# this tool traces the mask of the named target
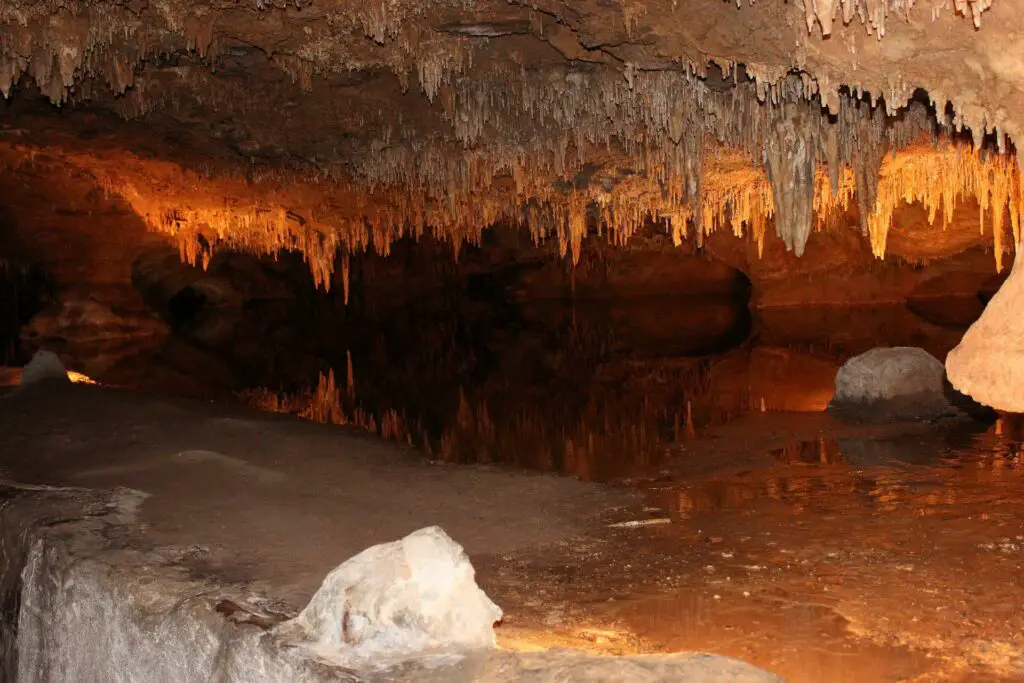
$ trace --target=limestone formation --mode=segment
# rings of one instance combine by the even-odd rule
[[[945,361],[950,383],[958,390],[982,404],[1010,413],[1024,413],[1024,318],[1021,314],[1024,295],[1024,267],[1017,257],[1009,277],[988,304],[981,316],[967,331],[959,345],[950,352]]]
[[[306,608],[293,620],[282,625],[279,630],[280,636],[305,642],[324,658],[350,666],[381,666],[436,652],[460,652],[491,648],[496,643],[492,625],[502,617],[502,612],[475,584],[473,568],[461,547],[438,527],[427,527],[394,542],[373,546],[345,562],[329,574]]]
[[[846,362],[836,375],[836,388],[830,409],[848,413],[853,412],[897,418],[934,418],[956,413],[945,394],[945,370],[942,363],[922,349],[914,347],[874,348]]]

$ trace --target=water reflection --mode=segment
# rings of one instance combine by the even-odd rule
[[[812,441],[799,441],[768,452],[770,456],[782,462],[791,464],[796,463],[833,464],[842,461],[842,452],[839,442],[834,439],[826,438],[820,438]]]
[[[958,331],[929,324],[903,306],[837,307],[759,310],[752,316],[744,301],[724,294],[695,301],[661,297],[625,300],[492,301],[478,285],[474,295],[446,290],[421,300],[394,302],[370,300],[328,310],[309,310],[272,303],[247,307],[245,314],[259,329],[308,330],[310,334],[287,336],[281,346],[253,348],[252,363],[238,362],[265,387],[295,386],[295,378],[333,369],[338,378],[349,376],[342,395],[348,419],[416,444],[436,458],[454,462],[485,462],[548,470],[599,482],[642,474],[658,467],[672,445],[687,442],[694,434],[750,413],[823,412],[833,395],[835,372],[848,357],[878,345],[921,345],[941,358],[959,339]],[[891,455],[882,455],[879,448],[821,443],[790,446],[773,457],[790,462],[829,464],[841,457],[853,464],[870,465],[872,458],[914,458],[915,449],[893,443]],[[241,342],[231,347],[236,351],[253,346]],[[270,332],[246,338],[275,338]]]

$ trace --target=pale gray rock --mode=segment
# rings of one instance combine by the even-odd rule
[[[59,357],[55,353],[41,348],[33,356],[29,363],[24,366],[21,375],[21,386],[27,386],[45,380],[59,380],[70,382],[67,371]]]
[[[400,540],[371,547],[345,562],[330,573],[305,609],[295,619],[281,625],[277,630],[278,636],[303,642],[322,658],[348,666],[385,665],[435,651],[459,652],[491,648],[496,644],[492,625],[502,617],[502,612],[475,583],[475,571],[462,548],[441,529],[435,526],[419,530]]]
[[[835,393],[829,407],[832,411],[860,414],[866,417],[884,417],[894,419],[931,419],[958,413],[947,396],[945,369],[940,361],[922,349],[915,347],[879,347],[850,359],[837,372]]]

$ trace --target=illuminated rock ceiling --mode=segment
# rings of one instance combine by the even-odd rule
[[[659,222],[676,241],[702,239],[720,228],[760,244],[776,235],[798,256],[816,230],[836,229],[853,208],[876,256],[883,257],[894,208],[919,200],[939,232],[963,199],[977,199],[980,231],[990,234],[997,268],[1019,234],[1024,193],[1011,145],[1024,121],[1024,59],[1017,55],[1021,1],[808,0],[725,3],[708,0],[594,0],[573,3],[488,1],[270,2],[191,3],[163,0],[156,2],[0,2],[0,75],[3,163],[13,169],[25,164],[64,164],[91,175],[102,189],[127,201],[151,229],[174,236],[186,260],[205,263],[216,248],[240,248],[263,253],[289,248],[303,251],[318,282],[329,284],[334,268],[347,269],[347,254],[371,244],[383,252],[400,235],[431,230],[459,245],[498,221],[526,225],[537,239],[556,239],[564,256],[575,260],[588,229],[619,243],[648,221]],[[107,116],[113,113],[125,120],[118,137],[81,133],[80,115]],[[22,103],[40,95],[72,113],[47,119]]]

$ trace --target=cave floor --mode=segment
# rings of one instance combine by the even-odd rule
[[[146,397],[129,392],[79,385],[34,387],[0,399],[0,476],[21,483],[95,488],[128,487],[149,493],[136,523],[119,542],[172,554],[190,572],[270,597],[284,615],[300,609],[330,569],[365,547],[437,523],[464,546],[477,567],[481,586],[507,613],[498,631],[500,644],[517,649],[564,646],[611,653],[702,651],[738,657],[797,683],[863,681],[1024,681],[1024,522],[1024,479],[1019,444],[990,428],[960,425],[845,426],[821,414],[753,414],[671,447],[663,459],[610,486],[504,468],[428,464],[419,454],[354,432],[226,405]]]

